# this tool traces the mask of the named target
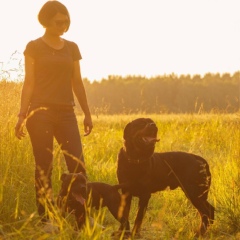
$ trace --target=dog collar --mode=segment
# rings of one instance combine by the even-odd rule
[[[123,152],[128,162],[132,164],[136,164],[136,165],[144,163],[148,161],[149,159],[148,158],[144,160],[140,160],[139,158],[137,159],[133,159],[128,156],[127,152],[123,150]]]
[[[138,164],[140,163],[140,160],[138,159],[132,159],[128,158],[128,161],[129,163]]]
[[[132,159],[128,158],[128,162],[132,164],[136,164],[136,165],[144,163],[150,160],[148,159],[143,160],[137,159]]]

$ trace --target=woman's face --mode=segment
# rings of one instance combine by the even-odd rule
[[[47,31],[53,35],[56,35],[60,36],[64,34],[63,33],[68,29],[70,23],[69,22],[68,16],[61,13],[57,13],[50,21],[48,28],[47,26],[46,29]]]

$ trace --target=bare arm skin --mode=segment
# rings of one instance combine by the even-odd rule
[[[85,90],[82,79],[81,74],[80,65],[79,61],[75,61],[74,64],[74,70],[72,82],[72,85],[75,96],[76,96],[79,103],[85,116],[84,121],[84,129],[85,133],[84,136],[86,136],[90,134],[92,130],[93,127],[91,115],[88,104]]]
[[[33,58],[29,56],[25,56],[25,77],[22,90],[21,97],[20,109],[17,123],[15,127],[15,134],[17,138],[21,140],[26,134],[24,133],[23,129],[27,112],[29,107],[30,100],[32,95],[34,84],[35,79],[34,78],[34,60]]]

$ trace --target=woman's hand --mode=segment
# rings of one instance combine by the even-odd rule
[[[15,127],[15,135],[20,141],[24,136],[25,138],[26,134],[23,130],[25,123],[25,117],[21,116],[18,118],[18,121]]]
[[[85,132],[84,136],[88,136],[91,132],[93,127],[91,116],[85,116],[83,123],[84,125],[84,132]]]

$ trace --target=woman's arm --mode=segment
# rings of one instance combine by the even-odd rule
[[[33,58],[29,56],[25,56],[25,77],[22,89],[21,97],[20,110],[18,116],[18,121],[15,127],[15,133],[16,137],[20,139],[25,136],[25,133],[23,131],[24,120],[25,120],[28,110],[33,90],[34,84],[34,60]]]
[[[75,61],[74,64],[74,70],[73,74],[72,85],[75,96],[76,96],[79,103],[85,116],[84,121],[84,126],[85,136],[89,135],[91,132],[93,127],[90,110],[88,105],[87,98],[81,75],[80,65],[79,61]]]

